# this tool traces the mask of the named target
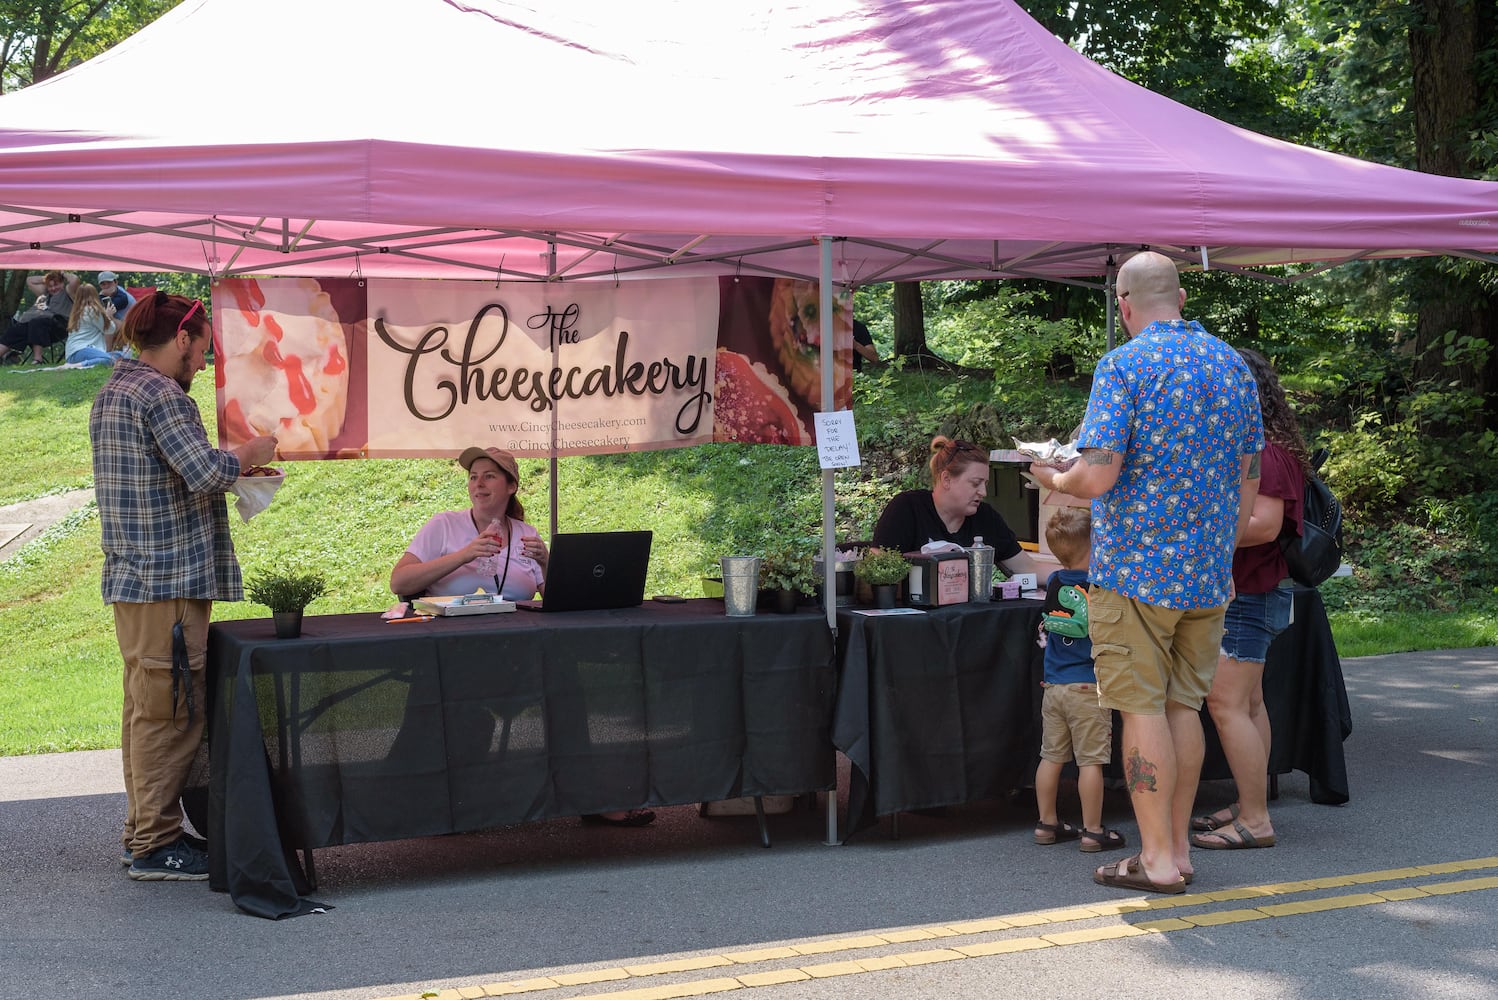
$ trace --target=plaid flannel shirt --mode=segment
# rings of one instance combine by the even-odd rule
[[[89,420],[94,475],[105,559],[102,578],[103,602],[153,602],[178,598],[242,600],[242,581],[231,538],[224,494],[239,476],[240,462],[234,454],[211,447],[196,403],[174,379],[137,360],[121,358],[96,397]]]

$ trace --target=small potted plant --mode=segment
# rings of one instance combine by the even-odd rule
[[[257,575],[246,582],[245,591],[248,600],[267,606],[273,614],[276,638],[295,638],[300,635],[303,613],[308,604],[325,593],[326,583],[323,575],[313,572],[305,573],[282,569],[273,569]]]
[[[762,557],[760,569],[760,588],[775,593],[775,609],[781,613],[793,613],[801,595],[810,593],[815,586],[814,565],[814,555],[808,548],[791,544],[774,550]]]
[[[908,576],[911,566],[900,552],[871,547],[854,566],[854,574],[857,579],[870,585],[873,591],[876,608],[894,608],[899,586]]]

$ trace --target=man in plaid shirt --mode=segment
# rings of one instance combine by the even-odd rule
[[[121,358],[97,396],[90,415],[93,467],[105,558],[102,579],[103,600],[112,606],[124,668],[122,758],[128,810],[122,838],[130,877],[137,880],[205,880],[209,872],[202,843],[184,833],[179,798],[202,737],[206,707],[205,667],[207,632],[213,600],[242,600],[242,583],[229,532],[225,494],[245,468],[271,461],[277,444],[273,436],[260,436],[229,452],[210,445],[196,403],[188,394],[194,375],[204,368],[211,332],[201,302],[159,292],[141,301],[128,315],[121,335],[136,351],[139,359]]]

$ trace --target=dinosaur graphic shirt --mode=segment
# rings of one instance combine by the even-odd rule
[[[1045,634],[1044,679],[1047,684],[1096,683],[1092,655],[1092,645],[1088,632],[1087,596],[1088,592],[1087,570],[1063,569],[1052,574],[1047,587],[1041,627]]]

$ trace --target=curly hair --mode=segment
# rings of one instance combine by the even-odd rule
[[[1261,353],[1247,348],[1237,350],[1246,363],[1257,384],[1263,423],[1266,439],[1280,446],[1293,456],[1303,471],[1309,468],[1309,453],[1298,425],[1297,417],[1288,402],[1273,366]]]

